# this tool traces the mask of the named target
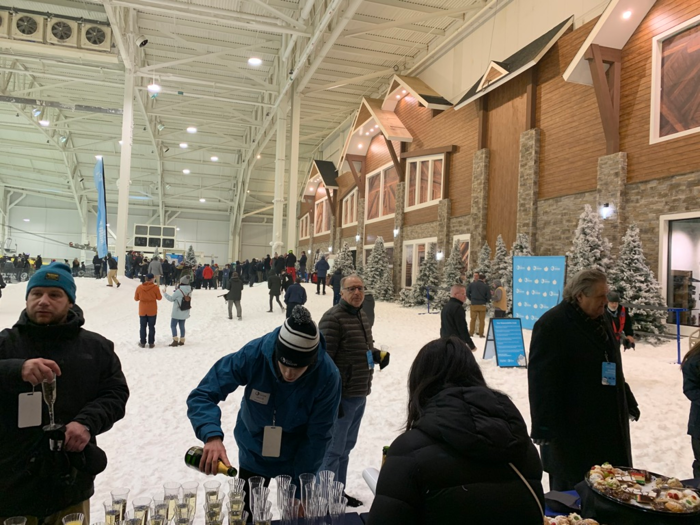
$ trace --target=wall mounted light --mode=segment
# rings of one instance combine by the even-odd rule
[[[328,252],[332,252],[333,250],[332,246],[329,246],[328,248]]]
[[[399,235],[399,231],[400,231],[398,228],[393,230],[393,234],[395,238]]]
[[[438,251],[436,254],[436,260],[439,261],[443,260],[444,258],[444,254],[442,251]]]
[[[609,218],[613,215],[614,211],[614,208],[608,203],[606,203],[601,206],[599,212],[603,220],[605,220]]]
[[[361,238],[361,237],[358,233],[355,237],[356,242],[359,242]]]

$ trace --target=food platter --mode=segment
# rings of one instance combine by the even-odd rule
[[[653,473],[645,470],[622,467],[614,467],[606,463],[599,466],[594,466],[586,475],[585,480],[594,492],[616,503],[645,512],[669,516],[673,515],[682,516],[700,516],[700,490],[690,487],[685,487],[677,479]]]

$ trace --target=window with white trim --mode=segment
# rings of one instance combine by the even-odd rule
[[[396,193],[399,179],[398,174],[393,164],[389,164],[378,171],[367,176],[366,183],[366,196],[365,205],[366,221],[369,222],[389,217],[394,215],[396,206]]]
[[[435,246],[437,243],[437,237],[414,240],[404,242],[404,252],[402,260],[402,283],[403,287],[408,288],[412,287],[418,276],[421,263],[425,260],[431,245]]]
[[[315,202],[315,221],[314,234],[318,235],[330,232],[331,215],[330,204],[327,197],[321,200]]]
[[[309,227],[310,217],[309,213],[305,214],[299,221],[299,239],[305,239],[310,237],[310,232]]]
[[[394,242],[390,243],[385,243],[384,246],[388,263],[390,273],[393,273],[393,269],[394,263],[393,264],[394,250]],[[364,245],[364,261],[365,267],[368,263],[369,259],[375,245]]]
[[[357,224],[358,189],[356,188],[348,194],[343,200],[342,205],[342,223],[343,227]]]
[[[441,200],[443,196],[443,191],[444,169],[445,158],[444,154],[409,159],[407,164],[406,191],[406,210],[425,206],[435,204]]]

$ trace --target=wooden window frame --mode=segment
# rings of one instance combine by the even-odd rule
[[[426,255],[430,249],[427,245],[434,244],[437,251],[437,237],[431,237],[427,238],[408,240],[403,243],[401,258],[402,259],[401,266],[401,288],[413,288],[406,286],[406,262],[405,251],[407,246],[413,246],[413,258],[412,279],[412,283],[415,283],[419,273],[420,265],[418,264],[417,249],[417,245],[426,244]]]
[[[384,192],[385,186],[385,174],[387,170],[395,167],[393,163],[391,162],[384,165],[366,176],[365,181],[365,225],[395,217],[395,212],[389,214],[383,215]],[[380,176],[379,209],[379,217],[371,219],[368,218],[369,206],[368,192],[369,190],[369,179],[374,176]]]
[[[299,240],[306,239],[310,239],[310,231],[309,227],[310,219],[310,213],[306,213],[299,221]]]
[[[325,224],[326,220],[326,214],[330,213],[330,202],[327,196],[314,202],[314,236],[318,236],[323,235],[330,233],[330,228],[327,230],[322,230],[317,233],[315,227],[317,218],[319,214],[317,212],[317,206],[322,204],[323,212],[321,215],[321,227],[323,228]]]
[[[661,88],[662,48],[664,41],[685,31],[695,26],[700,25],[700,16],[696,16],[653,38],[652,43],[651,94],[650,137],[650,144],[654,144],[680,138],[698,133],[700,133],[700,127],[698,127],[662,137],[660,135]]]
[[[343,220],[343,224],[342,227],[349,227],[358,224],[357,215],[359,192],[358,188],[354,188],[352,191],[345,196],[342,202],[341,216]],[[349,201],[354,197],[354,204],[353,209],[349,210],[352,216],[353,220],[347,223],[344,222],[345,218],[345,213],[346,209],[349,205]]]
[[[440,154],[409,158],[406,163],[405,184],[405,206],[404,210],[407,212],[435,205],[444,198],[445,193],[446,169],[446,156],[444,152]],[[428,200],[424,203],[420,203],[409,206],[409,182],[410,168],[412,164],[417,164],[416,173],[415,201],[418,202],[420,194],[420,162],[429,161],[429,175],[427,187]],[[440,197],[437,199],[432,199],[433,174],[434,164],[436,160],[442,161],[442,177]]]

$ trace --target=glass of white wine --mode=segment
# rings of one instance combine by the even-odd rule
[[[240,517],[236,518],[229,516],[229,525],[246,525],[248,518],[249,514],[247,511],[243,511],[243,512]]]
[[[59,429],[62,425],[56,425],[55,420],[54,407],[57,393],[56,390],[56,376],[53,372],[51,381],[45,380],[42,383],[42,390],[44,402],[47,404],[49,411],[49,418],[50,422],[48,426],[43,427],[43,431],[50,431]]]
[[[62,525],[84,525],[84,514],[80,513],[71,513],[62,518]]]
[[[168,505],[167,510],[167,521],[170,522],[174,518],[175,514],[175,508],[178,502],[179,502],[181,486],[178,482],[168,482],[163,485],[164,491],[164,502]]]
[[[127,508],[127,503],[128,495],[130,491],[128,488],[119,488],[111,490],[112,502],[112,508],[118,511],[116,522],[117,524],[125,519]],[[107,522],[107,515],[106,520]]]
[[[146,525],[148,520],[152,502],[152,498],[148,497],[138,497],[133,500],[133,510],[134,518],[141,520],[142,525]]]
[[[22,516],[19,516],[15,517],[11,517],[4,520],[4,525],[26,525],[27,520],[26,517]]]
[[[199,483],[196,481],[191,481],[182,484],[183,494],[183,501],[188,503],[193,513],[196,508],[197,495]]]

